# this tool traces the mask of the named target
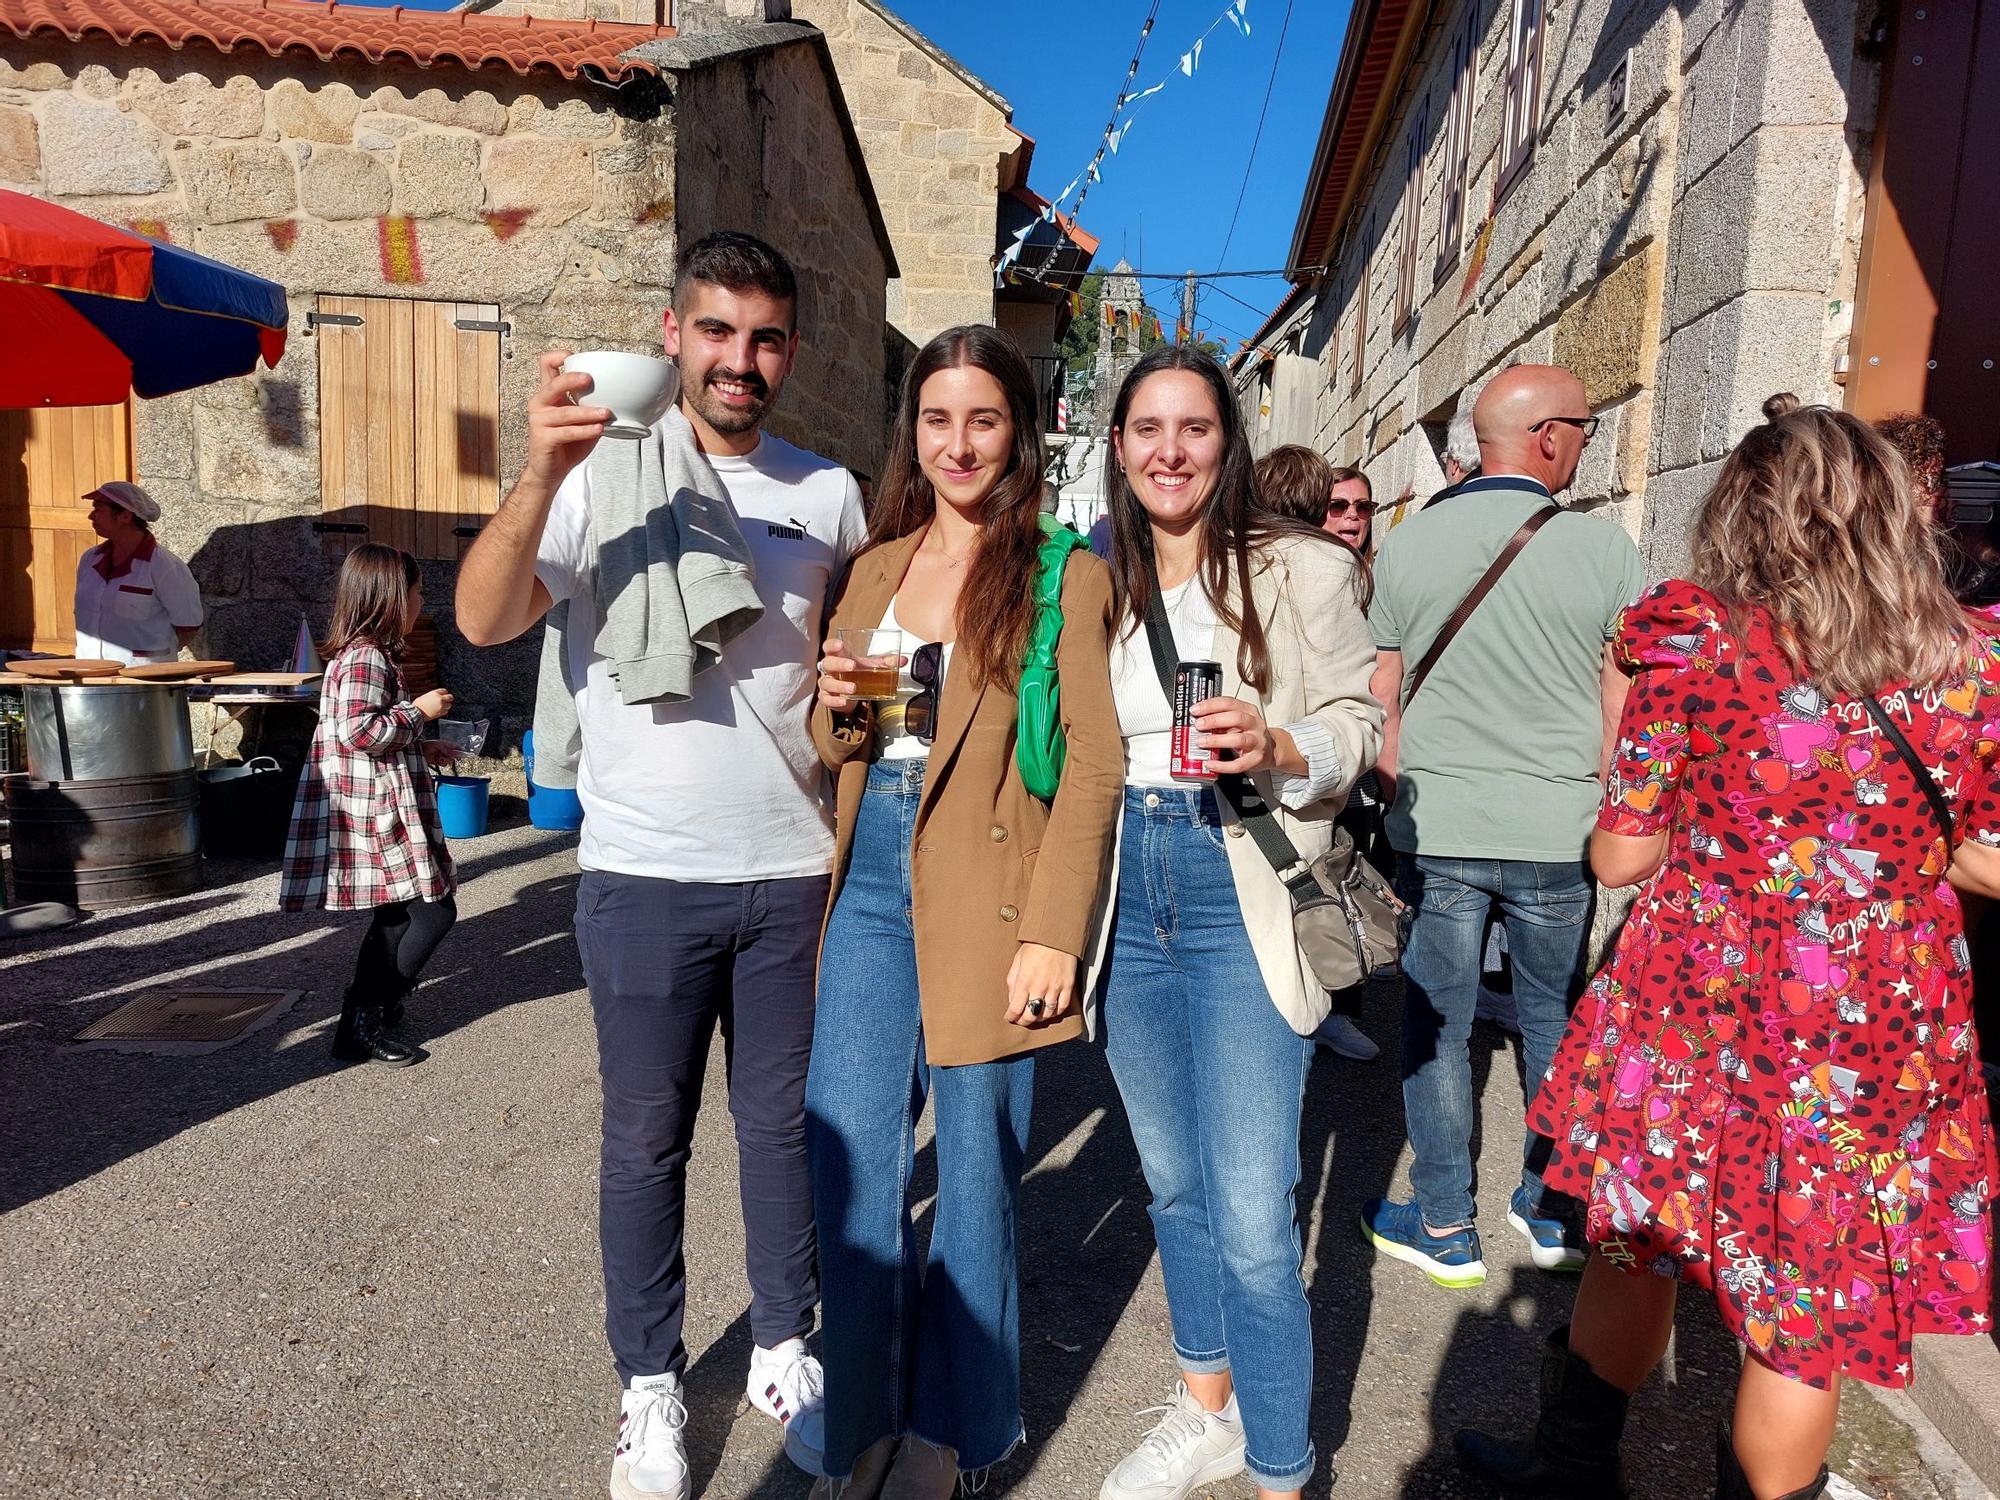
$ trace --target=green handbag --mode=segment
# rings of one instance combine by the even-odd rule
[[[1043,536],[1038,553],[1034,621],[1018,685],[1017,762],[1026,790],[1043,801],[1052,800],[1058,789],[1066,753],[1066,742],[1059,711],[1059,684],[1056,656],[1062,628],[1061,589],[1069,554],[1087,547],[1086,539],[1045,513],[1039,517]]]

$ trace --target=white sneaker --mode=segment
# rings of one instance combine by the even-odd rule
[[[1149,1410],[1165,1412],[1163,1418],[1103,1482],[1099,1500],[1184,1500],[1200,1487],[1241,1474],[1245,1466],[1246,1444],[1234,1395],[1222,1413],[1205,1412],[1181,1382],[1170,1405]]]
[[[1377,1059],[1380,1048],[1362,1032],[1353,1018],[1339,1013],[1330,1013],[1312,1035],[1312,1041],[1342,1057],[1363,1062]]]
[[[793,1338],[772,1349],[754,1348],[746,1386],[746,1396],[752,1405],[781,1424],[786,1454],[797,1467],[816,1478],[824,1475],[824,1419],[823,1374],[821,1364],[807,1352],[803,1339]]]
[[[618,1500],[689,1500],[691,1488],[684,1434],[687,1416],[678,1377],[671,1374],[634,1378],[621,1400],[621,1416],[609,1491]]]

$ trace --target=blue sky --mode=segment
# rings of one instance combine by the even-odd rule
[[[1081,223],[1103,241],[1097,263],[1108,268],[1122,253],[1141,271],[1276,268],[1284,264],[1339,52],[1348,9],[1347,0],[1293,0],[1267,117],[1225,266],[1222,256],[1287,9],[1287,0],[1248,0],[1248,40],[1226,22],[1209,34],[1193,78],[1180,74],[1175,61],[1218,15],[1225,0],[1162,0],[1135,87],[1170,79],[1167,89],[1141,104],[1132,130],[1085,201]],[[891,7],[1010,100],[1016,126],[1037,140],[1032,186],[1051,198],[1088,163],[1104,129],[1151,0],[887,0]],[[1231,347],[1250,334],[1285,291],[1282,280],[1226,280],[1201,293],[1198,324]],[[1179,307],[1179,286],[1149,281],[1147,294],[1170,333]]]

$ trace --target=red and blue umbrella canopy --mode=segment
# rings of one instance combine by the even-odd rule
[[[0,369],[0,408],[115,404],[130,394],[158,397],[251,372],[260,360],[273,367],[284,352],[288,309],[282,287],[263,278],[23,194],[0,190]]]

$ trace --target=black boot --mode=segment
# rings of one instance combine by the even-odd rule
[[[1508,1500],[1627,1500],[1629,1490],[1618,1451],[1630,1400],[1626,1393],[1599,1378],[1582,1359],[1569,1352],[1567,1325],[1549,1336],[1541,1370],[1540,1410],[1533,1432],[1526,1438],[1499,1437],[1467,1429],[1457,1433],[1457,1449],[1471,1465],[1498,1481]]]
[[[382,1028],[381,1005],[362,1000],[351,988],[345,995],[333,1042],[333,1057],[342,1062],[374,1061],[395,1066],[407,1066],[420,1060],[422,1054]]]
[[[1757,1500],[1734,1452],[1732,1433],[1728,1423],[1724,1422],[1717,1431],[1717,1500]],[[1829,1470],[1822,1464],[1816,1480],[1806,1487],[1781,1498],[1779,1500],[1815,1500],[1823,1494],[1829,1479]]]
[[[382,1030],[399,1034],[405,1018],[405,1001],[412,986],[400,982],[382,1004],[380,1017]]]

